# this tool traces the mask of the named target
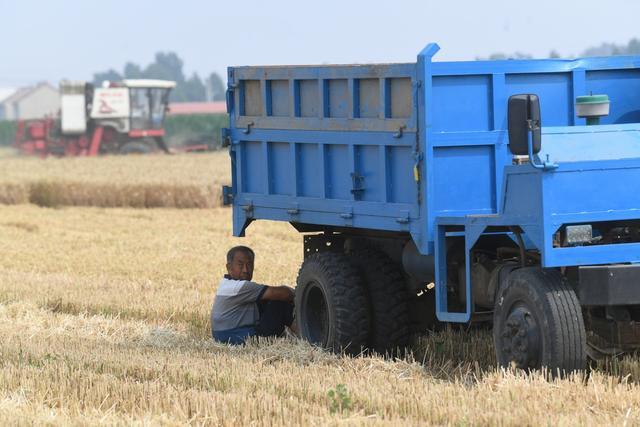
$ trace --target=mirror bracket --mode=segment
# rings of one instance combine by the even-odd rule
[[[537,120],[527,119],[527,124],[528,132],[527,130],[528,153],[529,161],[530,165],[537,169],[546,171],[556,169],[559,165],[551,161],[548,154],[546,156],[546,160],[542,161],[542,163],[536,163],[535,158],[533,152],[533,148],[532,133],[540,127],[540,122]]]

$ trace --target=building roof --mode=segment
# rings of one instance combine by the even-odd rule
[[[16,90],[10,95],[2,100],[2,103],[6,103],[15,102],[21,99],[33,89],[32,87],[24,87]]]
[[[36,90],[42,87],[48,87],[53,90],[57,92],[57,89],[47,82],[38,83],[36,86],[23,87],[16,90],[11,94],[3,99],[0,99],[0,103],[10,103],[17,102],[24,98]]]
[[[0,103],[1,103],[10,96],[14,94],[15,93],[17,89],[15,88],[0,88]]]
[[[226,103],[223,101],[219,101],[215,102],[192,102],[170,103],[168,115],[204,114],[221,114],[226,113]]]

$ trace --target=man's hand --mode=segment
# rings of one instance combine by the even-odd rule
[[[282,301],[293,302],[295,293],[294,289],[287,286],[268,286],[261,299],[262,300],[267,300]]]

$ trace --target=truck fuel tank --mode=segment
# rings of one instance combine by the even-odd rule
[[[422,283],[429,283],[435,281],[435,261],[433,255],[424,255],[420,254],[413,240],[409,240],[405,245],[402,252],[402,265],[405,272],[414,279]]]

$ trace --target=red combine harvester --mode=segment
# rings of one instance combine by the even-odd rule
[[[60,85],[61,105],[59,117],[18,122],[15,146],[25,154],[44,156],[52,155],[63,156],[95,156],[99,154],[117,154],[148,153],[160,150],[169,152],[164,140],[165,131],[163,125],[170,91],[175,85],[174,81],[138,79],[119,82],[104,82],[103,87],[95,88],[91,83],[62,81]]]

